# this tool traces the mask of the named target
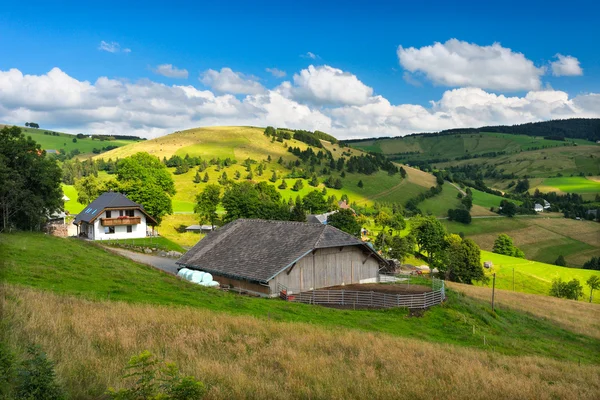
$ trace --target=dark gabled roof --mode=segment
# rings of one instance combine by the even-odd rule
[[[250,281],[267,282],[313,250],[321,248],[349,246],[359,246],[372,253],[383,263],[383,260],[374,250],[356,238],[331,226],[321,224],[283,221],[275,221],[244,219],[238,219],[210,233],[185,254],[177,263],[190,268]]]
[[[124,208],[139,208],[152,222],[156,223],[152,217],[147,214],[143,207],[139,204],[134,202],[121,193],[113,192],[106,192],[102,194],[86,207],[78,214],[73,223],[77,225],[81,222],[85,222],[90,223],[98,217],[105,209]]]

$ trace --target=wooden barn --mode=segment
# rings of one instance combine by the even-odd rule
[[[280,285],[284,285],[290,292],[296,292],[352,283],[370,283],[379,281],[379,269],[386,265],[386,261],[369,246],[356,238],[331,226],[315,223],[238,219],[210,233],[185,254],[177,263],[182,267],[211,273],[214,280],[223,285],[227,285],[265,296],[274,296],[278,294]]]

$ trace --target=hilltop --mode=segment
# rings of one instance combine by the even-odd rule
[[[320,150],[328,150],[335,161],[342,157],[360,156],[366,153],[359,150],[342,147],[338,144],[322,140],[320,148],[292,138],[278,141],[264,135],[265,128],[253,127],[207,127],[180,131],[155,139],[130,144],[96,156],[95,159],[113,160],[126,157],[139,152],[147,152],[162,159],[168,159],[173,156],[201,157],[205,159],[231,159],[234,164],[218,167],[212,166],[201,172],[202,177],[206,173],[209,179],[207,183],[216,183],[224,171],[230,179],[239,173],[242,181],[248,174],[247,168],[244,164],[245,160],[251,160],[255,163],[263,162],[267,167],[263,175],[253,174],[253,181],[269,181],[274,171],[278,177],[277,186],[283,179],[287,179],[288,188],[279,190],[285,199],[303,196],[315,188],[309,185],[309,179],[294,177],[293,168],[288,167],[290,162],[294,163],[299,159],[287,149],[293,147],[303,151],[310,148],[316,153]],[[348,196],[350,201],[362,205],[372,205],[374,201],[402,203],[435,185],[435,179],[432,175],[413,168],[406,167],[407,176],[404,180],[398,174],[390,175],[383,170],[370,175],[355,173],[346,173],[343,178],[338,171],[332,168],[327,175],[316,171],[320,179],[331,176],[342,181],[342,189],[327,188],[327,195],[341,198],[344,194]],[[176,212],[192,212],[195,195],[203,189],[205,182],[194,183],[197,168],[191,168],[186,173],[176,174],[176,168],[169,168],[173,172],[177,193],[174,198],[174,208]],[[299,179],[303,180],[303,188],[297,191],[292,190],[293,183]],[[323,189],[325,185],[321,182],[316,188]],[[362,188],[357,185],[360,180],[364,183]]]

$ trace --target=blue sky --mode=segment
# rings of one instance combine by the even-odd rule
[[[26,2],[3,3],[0,15],[0,74],[0,122],[19,123],[25,117],[55,129],[118,133],[126,130],[150,137],[193,126],[242,123],[286,125],[295,128],[326,129],[342,137],[396,135],[476,124],[513,123],[576,116],[595,117],[600,100],[600,57],[596,19],[600,8],[595,2],[463,2],[459,5],[425,0],[417,4],[396,2],[227,2],[99,2]],[[166,64],[187,72],[187,79],[157,74],[158,66]],[[100,77],[109,78],[111,90],[95,85]],[[287,72],[285,76],[273,76],[266,68]],[[566,58],[554,69],[551,62],[558,62],[557,53]],[[475,65],[481,57],[488,58],[488,64]],[[148,102],[135,109],[127,105]],[[23,76],[7,75],[11,69]],[[47,76],[55,67],[61,72]],[[193,87],[199,94],[180,87]],[[398,48],[404,49],[404,63]],[[46,105],[43,98],[55,98]]]

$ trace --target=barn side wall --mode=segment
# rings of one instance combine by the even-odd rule
[[[213,280],[217,281],[221,285],[229,285],[236,289],[240,289],[266,296],[271,294],[269,286],[259,285],[261,284],[231,278],[223,276],[213,273]]]
[[[379,264],[376,258],[372,256],[367,257],[368,253],[357,246],[346,246],[324,249],[319,249],[307,255],[298,261],[291,270],[282,272],[269,282],[272,293],[277,293],[278,284],[282,284],[292,291],[304,291],[332,286],[358,283],[377,282],[379,273]]]

